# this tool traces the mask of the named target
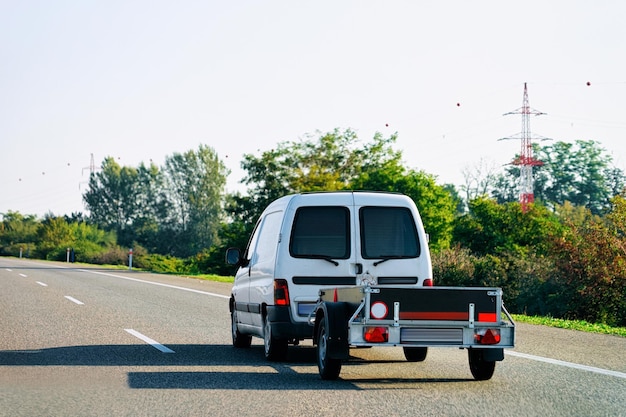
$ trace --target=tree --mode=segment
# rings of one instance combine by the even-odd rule
[[[280,142],[275,149],[263,152],[260,157],[249,154],[244,155],[242,168],[248,172],[242,183],[252,186],[248,191],[248,201],[242,205],[248,213],[248,221],[253,223],[267,205],[272,201],[287,194],[300,192],[325,190],[330,191],[353,188],[353,181],[364,173],[371,172],[395,161],[397,166],[402,154],[393,150],[391,146],[397,138],[395,134],[386,139],[379,133],[375,134],[371,143],[361,144],[356,133],[349,129],[342,131],[337,129],[324,134],[318,132],[314,135],[308,136],[306,140]]]
[[[125,230],[131,226],[139,211],[143,209],[138,198],[139,183],[137,170],[130,167],[121,167],[112,157],[108,157],[103,161],[100,171],[91,174],[88,189],[82,197],[90,214],[90,219],[97,225],[107,230],[114,230],[119,235],[124,236]]]
[[[497,183],[497,166],[493,163],[481,158],[481,159],[478,163],[471,167],[465,167],[462,171],[465,183],[460,187],[462,192],[465,194],[465,201],[468,202],[482,196],[487,196],[494,191],[494,187]]]
[[[175,254],[182,257],[193,255],[215,243],[219,226],[222,219],[223,190],[225,186],[228,171],[218,157],[216,152],[208,146],[200,145],[197,151],[189,151],[183,154],[176,153],[165,160],[166,183],[169,199],[173,208],[173,225],[177,234],[178,242]]]
[[[28,256],[31,250],[35,249],[38,241],[37,235],[40,225],[35,215],[30,215],[24,216],[18,212],[8,211],[7,213],[1,214],[2,220],[0,223],[0,253],[3,254],[17,256],[20,252],[21,248],[23,255]]]
[[[577,223],[567,222],[567,232],[562,238],[552,240],[552,249],[559,271],[558,280],[563,292],[563,302],[568,317],[621,326],[626,325],[626,199],[624,194],[611,199],[610,213],[604,218],[591,215],[590,210],[585,221]]]
[[[587,208],[594,214],[600,214],[610,206],[610,199],[622,191],[626,182],[626,177],[621,169],[612,166],[612,157],[594,141],[577,140],[573,143],[559,142],[542,147],[534,143],[534,152],[537,158],[543,164],[533,168],[535,200],[540,200],[552,208],[567,202]],[[518,183],[519,173],[519,166],[510,166],[503,175],[496,177],[492,194],[500,203],[516,201],[519,193]]]
[[[527,212],[522,212],[520,203],[513,203],[499,204],[494,200],[482,197],[470,202],[468,213],[456,219],[453,234],[453,241],[458,243],[463,247],[469,248],[474,254],[482,255],[508,253],[516,253],[521,254],[528,249],[540,254],[546,253],[546,242],[549,237],[560,235],[560,224],[555,214],[550,212],[543,206],[536,204],[532,204]]]

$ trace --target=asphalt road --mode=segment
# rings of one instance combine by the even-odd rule
[[[425,363],[407,363],[400,348],[352,349],[352,359],[343,366],[339,381],[322,381],[318,375],[311,343],[290,350],[287,363],[268,363],[263,357],[261,340],[254,339],[252,349],[235,349],[231,346],[228,301],[230,285],[178,277],[80,267],[68,264],[0,258],[0,416],[393,416],[626,416],[626,338],[519,324],[517,330],[517,345],[498,366],[491,381],[477,382],[472,379],[464,350],[442,348],[430,350]]]

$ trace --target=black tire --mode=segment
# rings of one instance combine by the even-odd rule
[[[271,330],[271,325],[270,321],[266,317],[264,321],[264,351],[266,359],[273,361],[283,361],[286,359],[288,350],[288,341],[285,339],[277,339],[273,337]]]
[[[428,347],[403,347],[405,357],[408,362],[421,362],[425,360],[427,356],[428,351]]]
[[[319,373],[323,380],[336,380],[340,374],[342,363],[340,359],[333,359],[328,357],[328,335],[326,329],[326,325],[325,318],[322,318],[318,328],[316,351],[316,356]]]
[[[234,309],[231,313],[231,324],[232,342],[234,347],[239,348],[249,348],[251,345],[252,336],[243,334],[239,332],[237,325],[237,319],[236,312]]]
[[[468,351],[468,356],[470,368],[472,374],[476,380],[480,381],[489,380],[493,376],[495,369],[496,361],[484,361],[484,350],[480,349],[474,349],[470,348]]]

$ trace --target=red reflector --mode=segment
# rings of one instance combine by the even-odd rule
[[[364,338],[366,342],[373,343],[384,343],[388,341],[388,331],[387,327],[365,327],[364,330]]]
[[[425,279],[423,282],[423,286],[428,287],[432,287],[433,285],[433,280],[431,279]]]
[[[288,288],[287,281],[283,279],[276,279],[274,282],[274,294],[275,304],[281,306],[287,306],[290,304],[289,297],[289,293]]]
[[[477,343],[484,345],[492,345],[497,344],[501,341],[500,329],[478,329],[475,334],[475,339]]]

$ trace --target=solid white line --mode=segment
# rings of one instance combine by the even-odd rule
[[[509,351],[505,351],[506,354],[512,356],[543,362],[587,371],[620,378],[626,379],[626,373],[588,366],[544,357],[527,354],[519,352]]]
[[[79,305],[84,305],[84,303],[70,296],[65,296],[65,298]]]
[[[48,285],[42,282],[38,281],[36,281],[36,283],[42,286],[47,287]]]
[[[29,277],[27,275],[20,273],[19,274],[20,276],[25,278]]]
[[[80,269],[80,271],[85,272],[107,276],[132,281],[164,287],[181,290],[210,296],[220,298],[229,299],[230,297],[224,295],[213,293],[182,287],[172,285],[149,281],[133,278],[107,273],[88,270],[84,269]]]
[[[150,338],[132,329],[124,329],[125,331],[134,336],[149,344],[153,347],[164,353],[175,353],[174,351],[161,344]]]

